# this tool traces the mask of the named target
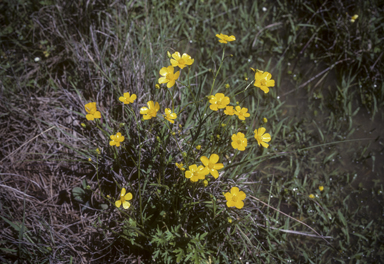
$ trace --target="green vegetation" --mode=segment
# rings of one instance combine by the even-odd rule
[[[377,1],[253,1],[230,0],[160,1],[61,1],[2,0],[0,4],[0,85],[0,218],[0,259],[2,263],[241,263],[380,263],[384,253],[383,183],[384,168],[382,130],[384,93],[383,70],[384,9]],[[157,89],[160,69],[170,65],[167,52],[188,53],[195,62],[182,71],[175,87]],[[191,164],[203,165],[199,158],[216,153],[224,165],[217,180],[207,175],[208,186],[201,180],[194,183],[184,177]],[[210,110],[208,94],[223,93],[230,98],[232,106],[246,107],[251,115],[244,121]],[[275,83],[268,94],[254,86],[254,73],[250,68],[270,72]],[[227,207],[224,195],[236,186],[246,194],[243,208]],[[156,119],[143,120],[139,110],[151,100],[160,104]],[[230,137],[238,131],[247,135],[248,145],[245,151],[233,150]],[[268,149],[258,145],[253,132],[262,125],[272,137]],[[102,119],[87,120],[84,105],[95,101]],[[115,207],[123,187],[132,194],[129,209]],[[123,106],[119,99],[125,91],[138,96],[133,103]],[[110,146],[110,136],[120,132],[125,137],[120,147]],[[178,114],[173,125],[162,117],[166,107]],[[225,45],[218,42],[218,33],[236,36],[236,40]],[[185,172],[175,166],[175,162],[184,164]]]

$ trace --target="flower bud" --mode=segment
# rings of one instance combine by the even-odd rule
[[[228,83],[225,85],[225,89],[226,87],[227,89],[231,87],[230,86]]]
[[[266,123],[268,122],[267,118],[263,118],[263,122]]]
[[[206,180],[203,181],[204,187],[207,187],[208,185],[208,181]]]
[[[86,128],[86,124],[85,123],[81,123],[81,126],[84,128]]]
[[[171,58],[172,57],[170,52],[168,50],[167,53],[168,58]]]
[[[195,147],[197,148],[195,149],[200,150],[201,149],[201,145],[199,145]]]
[[[182,152],[182,155],[185,159],[187,157],[187,153],[186,152]]]
[[[156,84],[155,87],[156,89],[160,89],[160,85],[158,84]]]

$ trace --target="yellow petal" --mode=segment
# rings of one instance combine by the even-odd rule
[[[266,86],[270,87],[274,87],[275,85],[275,81],[273,80],[268,80],[266,84]]]
[[[169,80],[165,77],[161,77],[158,79],[158,83],[163,84],[163,83],[167,83],[168,81]]]
[[[231,194],[233,195],[237,195],[239,192],[239,188],[237,187],[232,187],[231,190]]]
[[[218,163],[213,166],[213,167],[215,170],[219,170],[223,168],[224,167],[223,163]]]
[[[121,202],[122,201],[118,200],[115,202],[115,205],[118,209],[121,205]]]
[[[260,142],[261,144],[264,148],[268,148],[269,145],[268,144],[264,142]]]
[[[161,74],[159,75],[166,76],[168,73],[167,67],[163,67],[163,69],[162,67],[159,73]]]
[[[263,127],[260,127],[258,130],[257,134],[259,134],[257,135],[261,137],[265,132],[267,130]]]
[[[244,202],[240,200],[235,203],[236,208],[240,209],[243,208],[244,204]]]
[[[86,119],[90,121],[94,120],[94,116],[91,114],[87,114],[86,117]]]
[[[132,94],[131,98],[130,96],[130,100],[132,103],[135,99],[136,100],[137,97],[136,94]]]
[[[126,192],[126,189],[124,188],[122,188],[120,196],[122,197],[125,196]]]
[[[217,170],[212,169],[210,172],[212,176],[216,179],[219,177],[219,174]]]
[[[246,194],[242,191],[240,191],[237,195],[238,199],[243,200],[246,198]]]
[[[206,156],[203,156],[200,158],[201,162],[205,165],[203,166],[208,166],[209,164],[209,160]]]
[[[124,209],[128,209],[129,208],[131,204],[129,202],[125,201],[124,200],[123,205]]]
[[[149,110],[147,107],[142,107],[140,110],[140,114],[147,114]]]
[[[132,197],[133,197],[131,193],[127,193],[125,196],[125,200],[129,200],[128,201],[132,199]]]
[[[216,154],[212,154],[209,159],[209,162],[212,163],[217,163],[219,160],[219,156]]]
[[[272,139],[271,138],[270,134],[266,133],[267,134],[264,134],[262,138],[263,138],[263,141],[268,142]]]

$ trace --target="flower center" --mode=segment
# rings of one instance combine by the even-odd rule
[[[185,64],[185,61],[183,59],[179,59],[178,63],[182,65],[183,64]]]
[[[235,195],[232,196],[232,201],[235,202],[239,201],[238,200],[237,196]]]
[[[242,144],[242,140],[238,139],[237,142],[237,144],[241,145]]]
[[[267,86],[267,80],[266,79],[262,79],[260,82],[262,86]]]

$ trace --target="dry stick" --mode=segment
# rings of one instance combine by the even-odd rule
[[[323,239],[323,240],[329,244],[331,244],[326,240],[325,240],[323,236],[322,236],[315,230],[308,225],[301,221],[296,219],[293,217],[292,217],[277,209],[276,209],[273,207],[260,200],[259,199],[252,196],[249,196],[252,198],[258,201],[274,210],[294,220],[306,226],[316,233],[318,236],[319,237]]]
[[[311,82],[320,76],[334,68],[334,66],[340,63],[351,59],[348,58],[343,60],[338,61],[329,67],[318,74],[312,78],[308,80],[308,81],[301,85],[296,89],[290,91],[282,95],[284,96],[289,94],[299,89],[304,87]]]
[[[373,70],[375,66],[382,56],[383,55],[383,51],[375,62],[370,68],[371,72]]]
[[[38,135],[28,141],[23,144],[18,148],[11,153],[0,161],[1,162],[2,162],[6,159],[8,158],[16,152],[25,145],[32,141],[41,135],[47,132],[55,127],[55,126],[52,127],[44,131]]]

